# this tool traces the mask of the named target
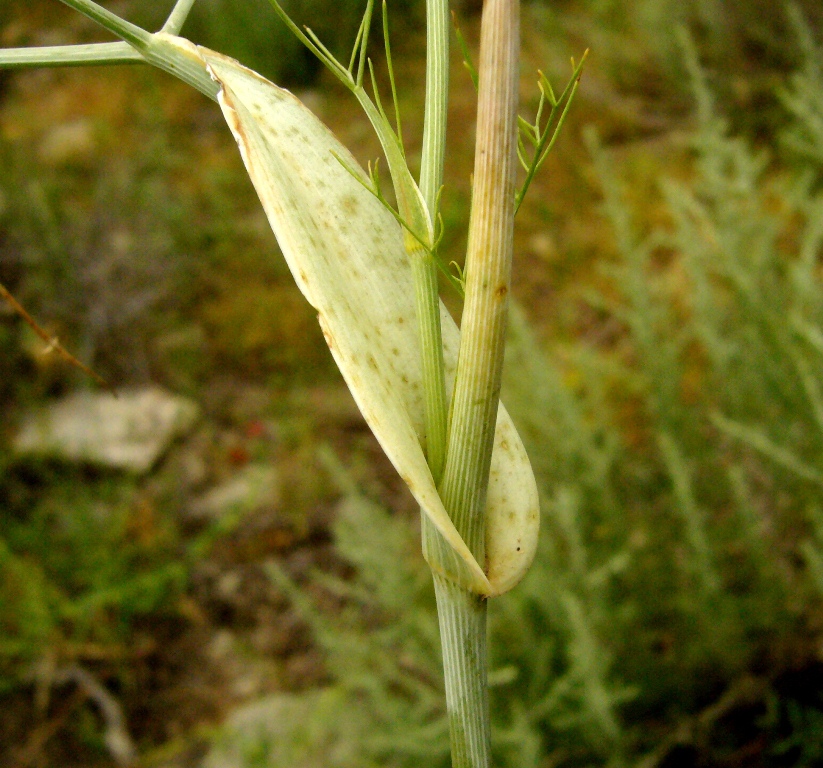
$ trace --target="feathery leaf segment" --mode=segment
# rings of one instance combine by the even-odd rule
[[[556,97],[549,80],[542,71],[538,71],[538,86],[540,96],[535,119],[533,124],[521,116],[517,116],[519,131],[517,153],[521,165],[526,172],[525,182],[516,194],[515,214],[517,212],[534,177],[553,147],[562,127],[578,87],[584,62],[588,55],[588,48],[578,64],[571,60],[573,73],[560,97]],[[453,25],[456,38],[463,57],[463,63],[469,74],[476,90],[478,89],[478,72],[473,62],[468,45],[457,22],[456,15],[452,12]],[[552,106],[545,126],[541,127],[543,111],[547,101]],[[531,147],[531,158],[526,148],[526,141]],[[559,118],[554,122],[559,109]]]
[[[526,177],[520,189],[516,194],[515,213],[517,212],[534,177],[554,145],[561,130],[578,87],[584,63],[588,54],[587,48],[578,64],[571,58],[573,73],[560,97],[556,98],[549,80],[542,71],[538,71],[538,86],[540,97],[534,123],[529,122],[521,116],[518,117],[519,133],[517,151],[519,161],[526,173]],[[545,126],[541,126],[543,113],[547,101],[551,107]],[[526,141],[531,147],[531,151],[527,150]],[[560,116],[555,121],[558,111]]]
[[[452,10],[452,19],[455,36],[463,58],[463,64],[468,72],[476,92],[478,89],[479,83],[478,72],[473,62],[469,48],[467,43],[458,24],[456,14]]]

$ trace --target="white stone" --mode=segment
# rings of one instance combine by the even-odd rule
[[[199,408],[193,401],[166,392],[156,386],[141,389],[118,392],[116,396],[109,393],[78,392],[26,415],[13,444],[14,451],[23,456],[49,457],[72,462],[83,462],[140,474],[145,474],[168,448],[174,439],[190,430],[198,418]]]

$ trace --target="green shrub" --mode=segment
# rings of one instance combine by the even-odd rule
[[[823,166],[823,53],[820,49],[820,43],[815,41],[812,31],[812,27],[796,5],[791,5],[790,12],[794,34],[797,39],[802,56],[802,67],[792,76],[790,85],[779,93],[786,108],[794,118],[782,136],[784,145],[803,160],[819,168]]]

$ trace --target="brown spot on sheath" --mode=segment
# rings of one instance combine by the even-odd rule
[[[343,210],[348,214],[352,216],[356,215],[359,205],[358,200],[353,196],[346,196],[340,199],[340,203]]]
[[[502,284],[495,289],[494,294],[497,299],[502,300],[507,295],[508,289],[506,285]]]

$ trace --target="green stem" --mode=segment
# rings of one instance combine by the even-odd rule
[[[178,0],[159,35],[154,35],[124,20],[90,0],[61,0],[65,4],[101,25],[125,42],[26,48],[0,50],[0,68],[22,69],[44,66],[87,66],[111,64],[149,63],[179,78],[216,101],[218,89],[200,62],[182,46],[173,44],[171,36],[177,33],[186,19],[195,0]]]
[[[200,60],[182,46],[173,44],[174,37],[164,33],[152,34],[114,14],[90,0],[60,0],[65,4],[96,22],[113,34],[126,42],[140,54],[145,61],[165,71],[192,86],[211,99],[216,100],[219,88],[211,78]],[[181,14],[185,7],[181,5]]]
[[[445,150],[449,78],[449,17],[448,0],[427,0],[427,58],[423,145],[421,161],[420,189],[433,224],[437,216],[437,197],[442,186]],[[417,270],[416,281],[420,286],[418,290],[418,318],[427,314],[428,338],[421,337],[421,353],[424,357],[423,365],[427,407],[426,421],[427,459],[436,484],[440,481],[445,461],[448,419],[441,331],[437,267],[432,259],[426,258]]]
[[[60,0],[65,4],[94,21],[121,39],[127,42],[138,50],[148,44],[151,34],[139,27],[121,18],[99,5],[89,0]]]
[[[490,746],[488,735],[488,700],[486,690],[485,603],[438,574],[433,573],[440,629],[453,766],[487,765]],[[449,80],[449,17],[448,0],[427,0],[427,58],[424,130],[420,180],[420,189],[432,220],[436,220],[438,195],[443,183]],[[420,263],[415,276],[418,294],[418,313],[421,330],[421,350],[427,393],[427,446],[427,457],[436,485],[440,481],[444,467],[448,427],[437,274],[436,265],[429,259]],[[424,550],[432,548],[437,533],[424,514],[421,521]],[[425,339],[423,335],[427,330],[431,338]],[[428,315],[428,328],[423,320]],[[483,762],[476,762],[479,754]]]
[[[420,189],[433,219],[437,213],[435,209],[438,193],[443,184],[443,177],[446,137],[449,78],[449,13],[448,0],[427,0],[427,56],[424,127],[420,180]]]
[[[434,573],[434,581],[441,638],[453,768],[487,768],[490,764],[490,722],[487,679],[486,626],[486,600],[463,589],[453,582]]]
[[[437,269],[431,260],[422,261],[415,269],[415,282],[417,294],[418,324],[420,328],[421,352],[426,400],[426,439],[427,459],[436,485],[440,481],[445,461],[448,419],[441,331]],[[449,40],[447,26],[444,33],[441,17],[448,14],[448,0],[427,0],[427,52],[423,146],[421,160],[420,189],[433,224],[437,214],[436,208],[438,191],[442,185],[446,137],[446,124],[449,76],[448,65]],[[421,515],[421,528],[424,551],[430,546],[427,542],[439,535],[425,515]]]
[[[423,150],[420,162],[420,190],[433,225],[437,218],[437,198],[443,183],[443,162],[446,150],[446,121],[449,93],[449,0],[426,0],[426,99],[423,123]],[[443,359],[443,342],[440,324],[440,297],[437,278],[437,266],[433,259],[427,257],[415,262],[415,278],[418,320],[420,327],[420,348],[426,394],[426,454],[435,484],[440,482],[446,457],[446,441],[448,425],[445,366]]]
[[[179,33],[189,14],[193,5],[196,0],[178,0],[162,28],[162,32],[169,34],[175,35]]]
[[[0,50],[0,68],[20,69],[47,66],[51,67],[70,66],[89,66],[107,64],[120,64],[145,63],[145,59],[130,45],[124,42],[81,45],[70,45],[4,49]]]
[[[421,248],[410,254],[413,267],[422,367],[426,407],[426,440],[427,460],[436,484],[442,473],[445,459],[447,420],[448,416],[445,389],[445,380],[437,267],[430,255]],[[428,525],[425,514],[423,526]]]
[[[485,506],[500,390],[513,241],[516,157],[519,32],[519,0],[486,0],[482,16],[477,129],[473,196],[466,263],[465,302],[461,326],[461,341],[451,412],[446,463],[440,488],[441,498],[456,527],[479,563],[485,562]],[[434,579],[441,625],[453,768],[487,768],[490,764],[490,727],[485,649],[486,639],[486,600],[438,578]]]

